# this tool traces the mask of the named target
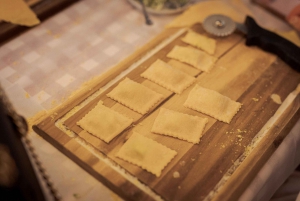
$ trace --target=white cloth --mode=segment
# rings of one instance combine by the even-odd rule
[[[276,191],[292,173],[299,164],[300,162],[300,121],[299,119],[294,127],[267,162],[254,179],[250,185],[239,199],[241,201],[253,201],[251,200],[260,201],[265,201],[270,200],[273,195]],[[293,201],[294,201],[297,194],[297,192],[294,196]],[[299,193],[300,188],[300,184],[298,187],[298,191]]]

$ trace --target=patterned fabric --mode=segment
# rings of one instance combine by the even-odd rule
[[[18,89],[20,100],[13,98],[18,111],[22,113],[27,117],[34,115],[36,110],[32,109],[30,113],[23,111],[19,105],[24,105],[23,101],[24,97],[28,103],[27,107],[34,108],[38,107],[47,110],[59,104],[75,90],[79,88],[84,82],[106,71],[123,59],[131,54],[134,50],[143,45],[156,35],[161,32],[166,24],[172,20],[175,16],[151,16],[154,24],[150,26],[146,25],[142,13],[134,8],[124,0],[123,1],[115,0],[111,1],[99,0],[85,0],[77,3],[47,20],[38,26],[33,28],[7,43],[0,48],[0,81],[2,86],[10,97],[10,91]]]

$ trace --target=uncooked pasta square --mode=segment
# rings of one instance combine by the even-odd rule
[[[181,71],[174,68],[168,64],[158,59],[145,71],[141,74],[141,76],[152,81],[165,88],[169,90],[178,94],[182,93],[182,91],[191,85],[195,82],[195,78]]]
[[[175,46],[167,55],[168,59],[169,58],[175,59],[188,64],[196,68],[205,72],[209,72],[213,67],[217,59],[217,58],[210,55],[198,49],[194,48],[190,46],[186,47],[180,46]]]
[[[134,132],[132,136],[126,141],[117,154],[117,158],[118,157],[126,161],[138,166],[155,175],[158,177],[160,176],[162,171],[172,159],[176,156],[177,152],[157,142],[138,133]]]
[[[107,107],[103,105],[102,106],[102,102],[100,102],[91,110],[80,120],[76,124],[91,134],[99,138],[107,143],[108,143],[115,137],[128,127],[130,126],[133,121],[133,120]]]
[[[239,110],[242,104],[238,102],[236,102],[225,96],[213,90],[207,89],[202,87],[198,85],[194,85],[196,86],[191,90],[187,99],[183,105],[187,107],[202,113],[206,114],[226,123],[230,123],[230,122],[234,116]]]
[[[126,78],[117,85],[112,91],[107,94],[107,96],[116,101],[120,103],[141,114],[145,114],[160,101],[164,98],[163,97],[162,95],[158,93],[139,83],[133,81],[128,78]]]
[[[156,118],[151,131],[155,133],[166,135],[178,138],[195,144],[199,142],[205,127],[209,119],[200,117],[182,113],[175,111],[163,108],[161,108],[157,117]]]
[[[190,30],[182,39],[182,41],[188,44],[201,49],[205,51],[206,52],[211,55],[214,54],[216,47],[216,40],[215,40],[211,38],[205,37],[207,36],[202,35]]]

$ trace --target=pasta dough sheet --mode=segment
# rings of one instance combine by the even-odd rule
[[[190,115],[178,112],[163,108],[161,108],[157,117],[156,118],[152,128],[151,132],[157,133],[179,138],[195,144],[199,142],[205,127],[208,121],[208,119]]]
[[[189,64],[196,68],[205,72],[209,72],[213,67],[217,59],[217,58],[214,57],[198,49],[194,48],[190,46],[188,47],[178,46],[176,45],[167,55],[167,57],[178,60],[185,63]]]
[[[162,171],[172,159],[176,156],[177,152],[161,144],[138,133],[134,132],[133,134],[126,142],[121,148],[117,154],[117,158],[118,157],[126,161],[138,166],[159,177]]]
[[[169,90],[178,94],[183,93],[181,92],[195,82],[195,78],[173,68],[168,64],[158,59],[145,71],[141,74],[141,76],[154,82]]]
[[[80,127],[99,138],[107,143],[108,143],[115,137],[132,124],[133,120],[124,116],[113,110],[103,105],[101,101],[99,103],[80,120],[77,123]]]
[[[224,122],[229,123],[240,108],[242,104],[238,102],[236,102],[225,96],[215,91],[208,89],[202,87],[198,85],[194,85],[196,86],[191,90],[187,99],[184,104],[184,106],[203,113],[213,117],[219,120]]]
[[[186,43],[201,49],[205,51],[206,52],[211,55],[215,53],[216,45],[216,40],[215,40],[211,38],[205,37],[207,36],[202,35],[190,30],[182,39],[182,41]]]
[[[139,83],[133,81],[128,78],[125,78],[124,80],[119,83],[117,87],[114,88],[111,92],[107,94],[107,96],[116,101],[120,103],[141,114],[145,114],[164,97],[162,95],[146,87]]]

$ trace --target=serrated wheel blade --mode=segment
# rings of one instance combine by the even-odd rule
[[[222,15],[209,15],[203,22],[203,27],[205,30],[207,32],[213,35],[221,37],[227,36],[234,32],[234,31],[236,28],[236,23],[230,18],[226,16]]]

